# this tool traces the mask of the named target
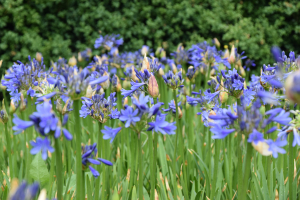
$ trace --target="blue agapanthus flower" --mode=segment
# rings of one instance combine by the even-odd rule
[[[175,134],[175,131],[177,127],[175,126],[175,122],[170,123],[170,122],[165,121],[165,115],[157,115],[155,121],[156,122],[150,122],[148,123],[150,127],[149,126],[148,131],[154,130],[155,132],[159,132],[165,135],[166,134],[171,135]]]
[[[89,168],[94,177],[98,177],[100,175],[98,171],[91,166],[91,164],[99,165],[102,163],[106,164],[107,165],[112,166],[113,164],[109,161],[101,158],[97,158],[97,160],[95,157],[97,153],[96,143],[92,144],[94,145],[87,145],[84,147],[82,147],[82,160],[83,170],[86,170],[87,166]]]
[[[13,130],[16,131],[15,134],[19,134],[24,130],[32,126],[34,126],[38,133],[45,137],[45,139],[39,138],[38,137],[36,142],[31,142],[32,146],[34,146],[31,153],[36,154],[37,150],[42,148],[43,146],[51,152],[51,148],[49,137],[54,136],[54,138],[59,138],[62,132],[64,136],[67,140],[72,140],[73,135],[66,129],[62,127],[67,123],[68,119],[68,114],[64,115],[62,123],[56,116],[52,109],[52,105],[47,101],[43,102],[45,103],[38,104],[36,108],[38,110],[29,116],[30,121],[26,121],[22,120],[16,115],[14,115],[13,122],[15,126],[13,126]],[[47,155],[42,153],[43,159],[47,159]]]
[[[111,128],[107,126],[104,126],[104,130],[101,130],[101,131],[104,135],[103,134],[103,139],[108,140],[106,139],[111,139],[110,142],[111,144],[118,133],[122,129],[121,127],[115,128]]]
[[[139,109],[135,109],[135,111],[132,107],[128,106],[127,107],[125,110],[121,110],[121,114],[119,119],[124,122],[125,122],[125,127],[128,128],[132,123],[133,125],[137,122],[140,121],[140,117],[138,116],[137,116],[139,111],[137,110]]]
[[[110,94],[108,98],[105,98],[105,92],[101,95],[97,94],[93,95],[92,98],[82,97],[82,104],[83,104],[80,111],[80,117],[86,118],[88,115],[104,124],[109,118],[112,119],[116,119],[118,118],[120,114],[118,110],[113,108],[118,104],[116,103],[117,99],[115,96],[116,92]]]
[[[34,155],[40,152],[41,151],[43,160],[46,160],[48,156],[48,150],[51,154],[52,153],[54,152],[54,148],[51,146],[51,142],[46,136],[44,139],[39,137],[36,140],[36,142],[32,141],[30,143],[33,147],[30,152],[30,153]]]

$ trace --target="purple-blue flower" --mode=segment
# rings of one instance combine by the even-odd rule
[[[96,159],[95,157],[97,153],[96,143],[92,144],[94,145],[87,145],[84,147],[82,147],[82,160],[83,170],[84,170],[88,167],[95,178],[99,176],[99,172],[92,167],[91,164],[100,165],[101,163],[101,162],[107,165],[111,165],[113,164],[109,161],[99,158]]]
[[[121,114],[119,119],[123,122],[127,122],[125,124],[126,129],[127,128],[131,125],[129,124],[134,124],[136,122],[140,121],[140,117],[138,115],[137,117],[138,111],[138,109],[134,110],[132,107],[128,106],[127,107],[125,110],[121,110]]]
[[[265,141],[269,145],[269,149],[268,150],[272,152],[274,158],[277,158],[278,157],[278,153],[284,154],[285,153],[286,153],[285,149],[281,148],[282,147],[286,145],[287,145],[287,141],[285,140],[278,139],[274,142],[273,140],[269,139]]]
[[[255,145],[257,145],[259,141],[260,142],[261,141],[262,142],[264,141],[263,134],[259,132],[255,129],[253,129],[253,131],[249,136],[248,140],[247,141],[251,143],[252,142],[254,142]]]
[[[171,123],[165,121],[165,115],[157,115],[156,118],[155,122],[150,122],[148,123],[150,127],[149,126],[148,131],[153,130],[156,132],[159,132],[165,135],[166,134],[171,135],[175,134],[175,131],[177,127],[175,126],[175,122]]]
[[[101,130],[101,131],[104,135],[103,134],[103,139],[108,140],[106,139],[111,139],[110,142],[111,144],[119,131],[120,133],[121,127],[115,128],[111,128],[107,126],[104,126],[104,130]]]
[[[47,159],[48,155],[48,150],[50,153],[54,152],[54,148],[51,146],[50,141],[47,137],[43,139],[39,137],[36,140],[36,142],[32,141],[30,143],[33,147],[30,152],[30,153],[34,155],[40,152],[40,150],[42,154],[42,158],[45,160]]]

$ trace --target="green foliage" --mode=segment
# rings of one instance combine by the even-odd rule
[[[41,154],[42,153],[38,153],[33,160],[31,164],[29,174],[32,179],[39,182],[42,186],[46,186],[45,185],[49,180],[49,173],[46,165],[44,160],[42,159]]]
[[[124,39],[125,45],[121,47],[121,51],[135,51],[145,44],[155,49],[166,41],[168,45],[168,52],[174,51],[175,47],[181,42],[186,46],[205,40],[210,41],[215,37],[219,39],[222,45],[238,40],[239,51],[245,51],[249,58],[256,60],[259,66],[264,63],[273,63],[269,48],[273,45],[278,45],[285,51],[296,50],[300,43],[300,29],[299,20],[300,2],[293,0],[289,2],[272,0],[254,1],[247,0],[243,1],[229,0],[220,1],[198,0],[184,0],[164,1],[160,0],[144,1],[109,0],[99,1],[93,0],[89,1],[65,0],[0,0],[0,59],[4,60],[3,67],[8,68],[13,61],[20,60],[25,61],[28,55],[35,56],[35,52],[41,52],[45,58],[45,64],[49,64],[50,59],[56,60],[59,56],[67,58],[77,52],[93,46],[95,40],[99,34],[99,30],[103,34],[119,33]],[[100,52],[94,50],[94,54]]]

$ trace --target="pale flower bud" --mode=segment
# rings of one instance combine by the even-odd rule
[[[73,66],[77,65],[77,61],[75,57],[76,56],[74,56],[70,58],[68,64],[71,66]]]
[[[81,52],[78,52],[78,61],[81,62],[82,60]]]
[[[159,70],[159,75],[162,76],[164,75],[164,71],[161,67]]]
[[[220,47],[220,43],[218,39],[216,38],[214,38],[214,44],[218,47]]]
[[[141,72],[142,71],[143,73],[146,68],[150,73],[150,66],[147,56],[146,58],[146,54],[145,53],[144,58],[142,64]]]
[[[224,91],[221,91],[219,97],[219,98],[221,102],[222,103],[226,103],[228,99],[228,93]]]
[[[154,75],[151,74],[150,79],[149,77],[148,91],[150,95],[154,98],[158,97],[159,93],[159,89],[157,81]]]
[[[42,60],[42,54],[39,52],[37,52],[36,55],[36,60],[39,62],[43,61]]]
[[[26,102],[24,98],[24,96],[21,92],[20,100],[21,98],[20,105],[20,110],[23,111],[26,109]]]
[[[235,57],[235,49],[234,44],[231,49],[231,52],[228,60],[230,64],[234,63],[236,58]]]
[[[144,55],[146,55],[148,53],[149,47],[147,45],[143,45],[141,50],[141,54]]]
[[[10,114],[11,114],[15,113],[16,109],[15,105],[13,101],[14,100],[11,100],[10,105],[10,109],[9,110]]]

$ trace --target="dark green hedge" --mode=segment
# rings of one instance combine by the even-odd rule
[[[219,0],[214,1],[208,0],[158,0],[146,1],[106,0],[102,1],[96,0],[55,0],[0,0],[0,58],[4,60],[3,66],[7,67],[17,60],[25,61],[27,55],[34,56],[36,52],[41,52],[45,58],[46,63],[49,63],[50,58],[54,60],[60,57],[69,57],[74,53],[81,51],[88,47],[92,47],[100,31],[104,34],[118,33],[125,39],[120,51],[135,51],[145,44],[153,48],[160,46],[162,42],[167,41],[169,46],[168,51],[173,51],[180,41],[187,46],[205,40],[211,41],[212,38],[217,37],[223,45],[238,40],[239,51],[244,50],[249,57],[257,61],[258,65],[272,62],[270,51],[271,45],[278,45],[284,50],[293,50],[299,53],[300,43],[300,2],[293,0],[289,2],[274,0],[253,0],[241,1]]]

